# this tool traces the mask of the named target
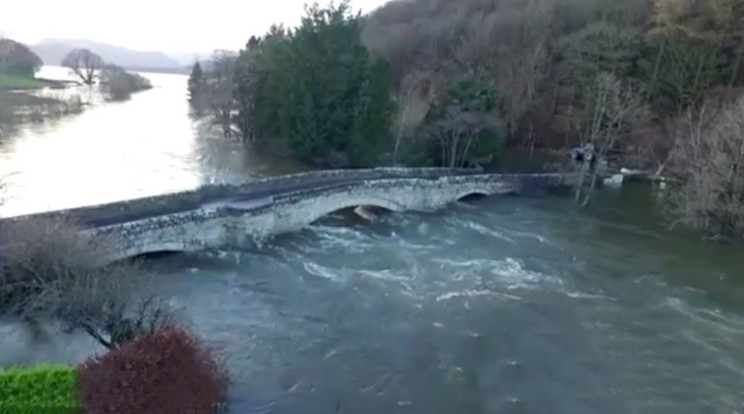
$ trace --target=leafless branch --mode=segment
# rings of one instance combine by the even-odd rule
[[[87,49],[74,49],[65,56],[62,61],[62,66],[69,68],[76,75],[80,78],[82,82],[88,85],[92,85],[95,81],[96,73],[103,67],[104,63],[101,57]]]
[[[679,222],[720,235],[744,235],[744,98],[740,98],[736,103],[723,105],[713,101],[708,102],[695,111],[689,110],[684,119],[686,127],[677,139],[670,168],[672,172],[683,180],[683,184],[670,195],[670,215]]]
[[[4,228],[0,229],[0,303],[2,307],[0,311],[18,316],[28,321],[54,319],[62,322],[68,330],[82,329],[104,346],[111,347],[133,338],[143,332],[149,332],[153,326],[168,319],[168,311],[153,299],[144,300],[139,309],[131,309],[137,298],[135,290],[143,279],[141,269],[133,262],[122,262],[103,267],[98,265],[100,257],[115,246],[115,240],[109,237],[97,236],[82,231],[81,227],[67,218],[53,219],[21,219],[4,223]]]

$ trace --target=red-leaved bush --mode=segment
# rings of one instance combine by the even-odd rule
[[[184,329],[177,327],[164,327],[152,334],[141,337],[112,350],[103,355],[90,358],[80,366],[80,398],[86,414],[214,414],[226,398],[228,378],[208,349],[204,347]]]

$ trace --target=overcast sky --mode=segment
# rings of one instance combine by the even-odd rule
[[[120,0],[0,0],[0,34],[31,45],[47,38],[86,39],[144,51],[185,52],[208,52],[218,48],[240,49],[252,34],[262,34],[273,22],[281,22],[293,26],[299,23],[305,0]],[[352,6],[365,12],[384,4],[387,0],[352,0]]]

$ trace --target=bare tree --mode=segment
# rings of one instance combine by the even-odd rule
[[[416,91],[414,87],[408,89],[406,93],[402,94],[398,97],[397,102],[396,130],[394,146],[392,160],[394,164],[397,163],[402,140],[405,132],[414,95]]]
[[[519,52],[512,52],[505,58],[498,77],[498,81],[501,90],[505,91],[500,107],[502,115],[506,122],[509,133],[512,137],[516,135],[519,121],[529,109],[536,99],[538,86],[545,75],[545,69],[547,57],[544,46],[540,44],[531,49],[526,49]]]
[[[142,280],[136,264],[131,262],[122,262],[107,266],[99,266],[100,258],[115,245],[111,238],[93,235],[71,221],[63,218],[53,219],[19,219],[5,223],[1,231],[0,246],[1,250],[0,261],[0,311],[18,316],[34,326],[43,320],[51,319],[61,321],[68,330],[83,330],[102,345],[110,348],[148,332],[169,321],[169,312],[153,299],[146,300],[138,306],[131,306],[136,300],[135,289]]]
[[[515,137],[521,119],[534,103],[537,97],[538,87],[547,74],[549,56],[547,48],[551,16],[550,2],[525,0],[523,1],[504,1],[489,13],[476,13],[468,19],[467,29],[458,53],[460,62],[467,68],[479,67],[486,68],[492,74],[500,92],[498,107],[500,117],[504,122],[510,137]]]
[[[72,70],[74,74],[80,77],[81,81],[87,85],[91,85],[94,83],[97,72],[101,70],[104,65],[103,58],[87,49],[74,49],[65,56],[62,61],[62,66],[66,67]]]
[[[674,224],[680,223],[691,227],[709,231],[717,235],[744,235],[744,96],[732,104],[722,105],[722,110],[716,111],[718,103],[710,101],[705,104],[696,112],[688,111],[684,129],[677,138],[673,156],[671,170],[684,181],[670,196],[669,214],[675,219]]]
[[[589,149],[585,155],[585,161],[582,165],[581,174],[575,197],[578,203],[581,198],[585,179],[589,174],[590,184],[589,190],[584,196],[582,205],[586,206],[589,202],[591,194],[594,190],[598,173],[608,151],[613,148],[622,137],[626,135],[631,127],[644,119],[648,113],[641,93],[630,85],[619,80],[613,75],[609,73],[602,73],[597,77],[593,86],[589,88],[587,95],[587,104],[581,121],[584,125],[584,138],[585,148]],[[594,164],[594,168],[589,167]]]
[[[497,125],[498,120],[489,114],[477,111],[468,111],[456,106],[452,106],[446,109],[445,115],[439,120],[428,125],[425,129],[425,134],[439,142],[441,151],[441,165],[452,168],[464,166],[469,159],[470,152],[484,131]]]
[[[234,94],[235,88],[235,76],[238,57],[236,53],[226,50],[218,50],[213,53],[212,60],[211,70],[207,72],[205,100],[209,111],[212,116],[215,123],[221,127],[225,136],[228,137],[232,136],[233,114],[237,109],[237,105]]]

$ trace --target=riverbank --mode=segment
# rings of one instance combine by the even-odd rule
[[[59,89],[63,89],[71,85],[79,85],[79,82],[71,81],[50,79],[34,77],[13,76],[7,75],[0,75],[0,90],[11,91],[23,91],[36,90],[44,88]]]
[[[5,91],[0,89],[0,139],[11,135],[16,129],[25,124],[32,123],[38,123],[67,116],[81,113],[87,104],[78,95],[66,96],[62,95],[29,93],[30,89],[22,91]]]
[[[130,73],[115,67],[107,67],[101,74],[101,80],[99,84],[91,86],[84,86],[69,74],[66,68],[59,67],[48,70],[46,74],[35,78],[19,76],[0,75],[0,138],[6,138],[25,124],[35,124],[81,113],[88,106],[99,105],[105,101],[115,102],[129,100],[134,93],[145,91],[153,87],[148,79],[136,73]]]
[[[21,90],[36,89],[40,88],[44,86],[44,82],[35,78],[18,76],[0,75],[0,89],[7,90]]]
[[[656,220],[657,198],[635,185],[617,192],[601,192],[592,210],[576,209],[572,200],[560,197],[490,198],[455,204],[437,212],[382,215],[378,222],[350,225],[330,219],[253,249],[208,251],[166,256],[145,262],[149,277],[142,293],[156,292],[180,310],[195,332],[224,357],[232,378],[229,413],[259,412],[270,406],[275,413],[332,412],[340,405],[342,412],[466,412],[476,414],[521,411],[537,412],[550,405],[555,413],[598,412],[613,414],[663,411],[728,412],[737,409],[744,383],[737,373],[744,368],[744,354],[741,349],[744,284],[737,278],[738,251],[666,231]],[[29,345],[20,324],[1,321],[0,365],[49,361],[74,364],[102,350],[80,333],[62,334],[44,325],[57,341]]]

